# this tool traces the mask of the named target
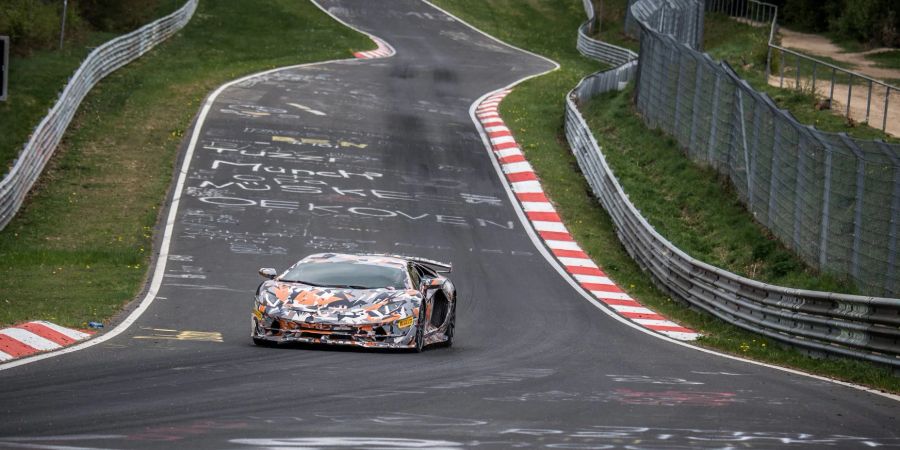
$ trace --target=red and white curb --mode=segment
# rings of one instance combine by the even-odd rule
[[[33,321],[0,330],[0,361],[7,361],[41,352],[59,349],[91,337],[88,333],[64,327],[45,321]]]
[[[354,56],[359,59],[372,59],[376,58],[389,57],[395,55],[395,50],[391,46],[381,39],[372,35],[368,35],[377,45],[377,49],[369,51],[363,51],[354,53]]]
[[[697,339],[699,333],[670,321],[636,301],[611,281],[580,247],[570,234],[546,196],[534,171],[499,114],[499,104],[510,91],[502,90],[487,97],[476,109],[476,115],[489,139],[493,152],[512,190],[531,224],[541,239],[557,260],[582,288],[620,315],[643,327],[679,340],[688,341]]]

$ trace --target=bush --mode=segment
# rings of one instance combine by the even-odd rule
[[[822,33],[829,32],[843,38],[874,46],[900,46],[900,4],[895,0],[781,0],[775,2],[781,9],[782,20],[785,25],[802,31]]]
[[[160,0],[78,0],[78,9],[82,17],[93,27],[98,30],[116,32],[129,32],[152,21]]]
[[[60,30],[60,8],[59,4],[32,0],[4,0],[0,5],[0,35],[9,35],[11,42],[11,50],[17,54],[27,54],[36,49],[44,49],[53,47],[58,42]]]

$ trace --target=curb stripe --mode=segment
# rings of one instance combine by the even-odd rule
[[[15,358],[38,352],[38,350],[25,344],[18,340],[12,337],[0,334],[0,351],[10,355]]]
[[[55,343],[61,346],[69,345],[78,341],[56,331],[40,323],[32,322],[31,323],[27,323],[17,326],[17,328],[21,328]]]
[[[632,298],[611,280],[606,275],[583,250],[569,233],[553,205],[546,196],[534,170],[523,154],[512,133],[499,115],[499,103],[511,91],[503,90],[489,96],[473,110],[479,120],[495,157],[525,215],[554,257],[577,282],[580,287],[617,312],[619,316],[645,328],[679,340],[695,340],[699,334],[667,319],[661,315],[645,307]]]
[[[371,40],[376,43],[378,49],[367,51],[360,51],[353,54],[357,59],[372,59],[392,56],[395,54],[395,50],[391,46],[381,39],[372,35],[367,35]]]
[[[63,347],[62,346],[52,341],[27,330],[20,328],[8,328],[0,330],[0,334],[2,334],[17,340],[30,347],[40,350],[51,350]]]
[[[0,329],[0,361],[7,361],[45,351],[59,349],[77,343],[82,340],[89,338],[91,334],[64,327],[45,321],[32,321]]]

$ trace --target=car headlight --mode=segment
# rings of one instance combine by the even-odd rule
[[[279,302],[278,298],[274,294],[267,290],[263,290],[261,294],[257,296],[257,301],[261,304],[267,306],[276,306]]]

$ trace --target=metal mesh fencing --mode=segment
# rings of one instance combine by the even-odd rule
[[[704,14],[704,5],[697,0],[630,0],[626,11],[625,32],[636,39],[641,36],[642,23],[660,33],[669,35],[678,41],[697,49],[701,48],[703,40]]]
[[[676,137],[692,159],[714,166],[728,176],[757,218],[779,236],[790,236],[789,242],[810,243],[795,249],[805,258],[825,264],[850,266],[859,279],[893,280],[896,287],[896,225],[900,217],[900,184],[896,148],[881,142],[853,140],[844,135],[823,133],[798,123],[787,111],[779,110],[769,98],[754,91],[729,68],[665,35],[642,29],[641,59],[585,78],[570,92],[566,102],[565,135],[581,170],[599,202],[610,215],[623,246],[663,291],[734,325],[816,353],[827,353],[863,359],[900,368],[900,299],[801,290],[771,285],[745,278],[694,259],[660,235],[631,203],[609,166],[578,107],[598,94],[621,88],[632,76],[638,80],[635,100],[649,125],[663,128]]]
[[[900,276],[896,267],[897,226],[900,221],[900,166],[897,162],[900,145],[851,138],[844,134],[825,133],[799,123],[789,112],[780,109],[765,95],[754,90],[725,63],[717,63],[669,35],[653,31],[651,23],[642,24],[640,63],[637,79],[636,105],[648,126],[663,129],[675,138],[693,160],[711,166],[728,177],[742,200],[758,220],[814,267],[853,279],[866,294],[895,296],[900,294]]]
[[[600,148],[576,104],[586,102],[599,93],[617,89],[621,80],[633,72],[636,61],[615,69],[591,75],[572,90],[567,98],[565,129],[567,139],[574,155],[594,194],[614,222],[620,240],[632,258],[651,274],[655,284],[669,294],[728,322],[771,338],[815,352],[824,352],[862,359],[899,368],[900,362],[900,301],[888,298],[877,298],[800,290],[769,285],[745,278],[704,263],[686,254],[656,232],[630,201],[606,161]]]
[[[842,135],[820,135],[812,128],[790,126],[789,114],[776,108],[767,97],[756,94],[726,66],[716,64],[707,55],[688,51],[689,61],[671,52],[644,59],[648,43],[643,40],[641,59],[585,78],[567,96],[565,128],[567,140],[593,192],[614,223],[620,240],[633,259],[652,275],[653,282],[667,293],[732,324],[815,353],[827,353],[863,359],[900,368],[900,299],[809,291],[770,285],[748,279],[696,260],[659,235],[633,205],[606,162],[600,147],[577,107],[600,93],[618,89],[638,71],[646,98],[636,97],[646,106],[666,107],[651,118],[657,126],[668,121],[680,141],[687,140],[691,157],[724,169],[737,187],[746,186],[743,196],[757,204],[765,204],[773,212],[783,209],[791,214],[770,214],[766,219],[772,228],[786,229],[811,242],[836,233],[832,229],[806,229],[797,217],[813,222],[821,220],[821,202],[831,203],[832,215],[839,216],[845,233],[849,215],[855,219],[868,213],[864,208],[826,186],[853,179],[853,192],[876,192],[867,177],[884,178],[898,176],[892,167],[862,158],[852,150],[856,145],[863,156],[892,158],[882,142],[855,142]],[[780,189],[788,190],[805,185],[819,195],[784,197],[770,194]],[[874,197],[869,200],[896,208],[896,193],[891,197]],[[870,244],[858,233],[853,235],[862,254]],[[684,90],[683,98],[676,100],[667,87],[667,83]],[[717,150],[717,145],[740,146],[738,155]],[[672,97],[667,103],[653,103],[652,95]],[[671,37],[659,36],[668,45],[679,45]],[[821,257],[821,253],[809,250],[810,257]],[[894,218],[881,224],[889,229]],[[843,249],[845,259],[855,253]]]
[[[110,73],[141,56],[185,26],[190,20],[197,6],[198,0],[188,0],[180,9],[131,33],[110,40],[92,51],[77,70],[64,89],[56,103],[36,128],[11,169],[0,182],[0,231],[4,228],[16,214],[30,189],[37,180],[46,164],[52,156],[81,102],[94,85]]]

